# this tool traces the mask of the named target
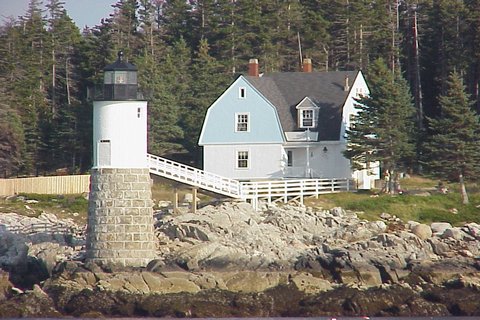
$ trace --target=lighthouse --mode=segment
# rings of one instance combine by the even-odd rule
[[[147,102],[138,98],[137,68],[132,64],[124,61],[123,52],[118,52],[118,60],[104,68],[103,96],[93,102],[93,166],[91,172],[87,232],[86,260],[105,265],[116,265],[138,267],[146,266],[156,255],[156,239],[154,233],[154,228],[151,192],[151,182],[147,160]]]

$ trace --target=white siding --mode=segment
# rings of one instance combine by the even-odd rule
[[[244,145],[208,145],[204,146],[204,171],[211,172],[223,176],[235,179],[246,179],[279,178],[283,176],[283,172],[284,158],[281,144],[246,144]],[[243,168],[237,169],[237,151],[248,151],[249,155],[249,165],[247,169]]]
[[[339,139],[342,141],[345,141],[346,128],[350,127],[350,115],[352,114],[356,115],[359,111],[355,108],[355,104],[359,104],[353,98],[359,98],[361,95],[368,96],[369,90],[365,80],[361,72],[359,72],[356,77],[354,82],[351,87],[350,91],[343,108],[341,130]]]
[[[310,163],[313,164],[313,168],[319,173],[321,177],[326,178],[351,178],[350,161],[343,156],[342,152],[344,149],[344,143],[338,143],[334,144],[330,143],[322,143],[320,142],[318,147],[314,150],[312,159],[310,159]],[[326,146],[326,151],[323,150]]]
[[[93,118],[93,168],[103,167],[124,168],[147,168],[147,101],[94,101]]]

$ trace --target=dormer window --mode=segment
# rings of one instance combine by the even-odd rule
[[[319,108],[310,98],[306,97],[296,106],[298,114],[297,113],[298,119],[298,127],[301,129],[316,128],[317,126],[318,112]]]
[[[301,110],[301,127],[304,128],[313,128],[314,126],[314,115],[315,113],[313,109],[308,109],[306,110]]]

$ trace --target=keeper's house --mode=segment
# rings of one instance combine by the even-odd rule
[[[376,163],[365,164],[366,170],[352,171],[349,160],[344,157],[342,152],[346,147],[345,132],[353,120],[356,113],[354,98],[370,93],[361,71],[312,72],[311,59],[304,59],[303,72],[289,72],[265,74],[260,75],[257,59],[250,59],[248,76],[240,75],[209,108],[206,115],[198,144],[203,147],[204,170],[231,178],[242,180],[305,178],[355,178],[358,188],[367,189],[373,186],[374,180],[379,178],[379,169]]]

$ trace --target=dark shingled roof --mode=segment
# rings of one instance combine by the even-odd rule
[[[343,108],[348,92],[344,90],[345,79],[348,75],[350,87],[353,83],[359,71],[335,71],[333,72],[290,72],[265,74],[260,77],[245,76],[245,78],[276,107],[282,127],[285,132],[300,131],[304,130],[297,127],[297,112],[296,107],[305,97],[309,97],[319,108],[318,127],[311,131],[319,131],[318,140],[339,140]]]

